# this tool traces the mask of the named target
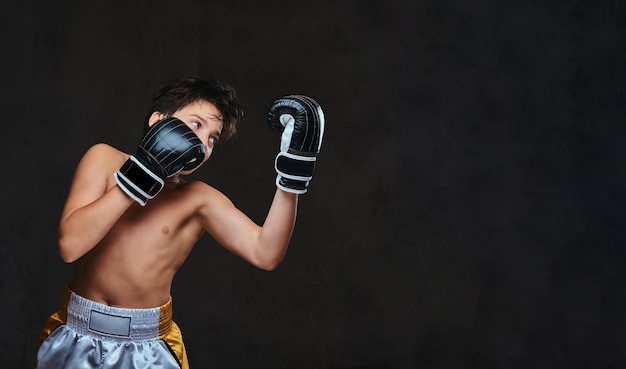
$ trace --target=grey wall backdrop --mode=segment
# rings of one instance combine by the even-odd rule
[[[273,99],[289,93],[310,94],[322,104],[327,116],[327,132],[310,192],[301,198],[298,224],[285,262],[273,273],[259,271],[219,247],[209,236],[200,241],[174,281],[175,320],[182,326],[192,368],[617,368],[626,365],[624,188],[626,184],[624,154],[626,5],[620,1],[494,1],[490,0],[344,1],[24,1],[6,0],[0,6],[2,91],[0,225],[0,314],[4,333],[0,337],[0,368],[32,368],[40,331],[48,315],[57,309],[72,267],[61,262],[56,250],[56,228],[75,165],[89,145],[103,141],[128,151],[134,150],[152,91],[169,79],[191,73],[234,84],[248,114],[236,141],[219,148],[196,176],[221,190],[256,221],[263,221],[274,190],[273,162],[279,139],[265,127],[264,114]]]

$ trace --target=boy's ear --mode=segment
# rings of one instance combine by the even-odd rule
[[[157,122],[165,118],[165,115],[157,111],[154,111],[149,118],[148,123],[149,128]]]

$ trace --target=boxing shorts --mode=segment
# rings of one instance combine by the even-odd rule
[[[145,368],[162,369],[176,368],[188,369],[188,363],[180,329],[172,320],[172,299],[160,307],[144,309],[115,308],[86,299],[66,288],[61,310],[50,316],[41,335],[42,341],[37,354],[37,369],[60,368],[86,369],[97,368]]]

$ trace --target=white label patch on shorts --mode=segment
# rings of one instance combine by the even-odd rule
[[[131,318],[127,317],[107,314],[97,311],[91,309],[89,320],[89,330],[99,333],[108,335],[129,337],[130,331]]]

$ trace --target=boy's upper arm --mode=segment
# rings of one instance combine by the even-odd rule
[[[234,206],[234,204],[224,195],[215,189],[209,188],[203,191],[203,204],[200,210],[200,214],[204,229],[220,244],[228,250],[248,260],[251,256],[251,246],[258,235],[261,228],[246,215]]]
[[[111,164],[111,157],[114,152],[113,148],[105,144],[97,144],[93,146],[84,154],[76,168],[62,215],[62,221],[74,211],[98,199],[106,192],[109,168]]]

